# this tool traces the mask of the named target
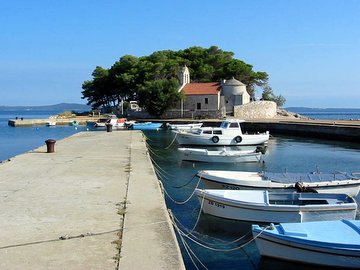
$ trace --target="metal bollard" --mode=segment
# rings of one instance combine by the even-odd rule
[[[54,148],[55,146],[56,140],[50,139],[46,140],[45,142],[47,146],[47,153],[52,153],[54,152]]]
[[[112,132],[112,124],[106,124],[106,128],[107,132]]]

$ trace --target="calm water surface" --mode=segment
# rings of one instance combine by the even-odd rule
[[[360,109],[355,108],[349,109],[341,108],[343,109],[333,108],[322,109],[316,108],[291,108],[290,110],[293,112],[301,114],[301,115],[309,117],[313,119],[334,120],[360,120]]]
[[[262,171],[281,172],[286,170],[290,172],[309,172],[319,170],[323,172],[345,171],[354,172],[360,172],[360,144],[341,142],[278,136],[270,138],[266,153],[261,163],[213,164],[186,162],[181,162],[177,150],[178,144],[171,144],[173,137],[172,132],[158,131],[144,133],[147,137],[151,156],[167,193],[166,199],[167,205],[181,224],[189,230],[193,229],[199,214],[200,204],[194,195],[186,204],[178,204],[189,198],[198,182],[197,179],[190,180],[198,170],[212,169],[227,170]],[[249,269],[322,269],[318,267],[284,262],[276,260],[260,258],[254,242],[247,244],[244,248],[231,251],[252,238],[249,235],[251,223],[226,220],[201,214],[194,233],[206,247],[202,247],[188,240],[186,242],[194,253],[192,258],[200,269]],[[182,251],[187,269],[196,269],[186,250],[182,244]],[[235,243],[229,243],[243,236],[245,237]],[[222,249],[228,251],[215,251],[210,249]]]
[[[49,139],[53,139],[57,140],[65,138],[78,132],[86,130],[86,127],[60,126],[49,127],[43,126],[21,127],[16,127],[8,126],[8,120],[22,117],[29,119],[38,119],[47,118],[51,115],[55,115],[59,112],[42,112],[20,111],[14,112],[0,112],[0,161],[7,160],[14,156],[34,149],[41,146],[45,145],[45,140]]]

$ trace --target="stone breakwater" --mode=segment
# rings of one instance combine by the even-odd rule
[[[81,125],[87,125],[85,124],[89,121],[95,122],[100,118],[98,117],[88,117],[78,116],[80,117],[63,118],[59,117],[53,118],[55,117],[51,117],[44,119],[25,119],[27,118],[9,119],[8,121],[8,125],[11,126],[17,127],[24,126],[42,126],[46,125],[46,123],[50,121],[52,122],[56,122],[56,125],[68,125],[75,121],[79,123]]]
[[[245,131],[269,131],[273,135],[279,134],[280,135],[289,135],[303,137],[309,137],[313,138],[343,141],[350,141],[358,143],[360,136],[360,121],[335,120],[314,120],[300,119],[278,118],[270,120],[269,119],[255,120],[250,120],[244,123],[243,127]]]

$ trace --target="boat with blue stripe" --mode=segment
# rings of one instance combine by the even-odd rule
[[[334,221],[304,222],[302,223],[282,223],[266,227],[262,227],[258,225],[252,225],[252,231],[258,250],[262,256],[270,257],[285,260],[317,265],[360,269],[360,220],[336,220]]]

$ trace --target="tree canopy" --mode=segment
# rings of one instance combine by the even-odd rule
[[[139,57],[128,55],[123,56],[108,69],[97,66],[92,74],[93,79],[84,82],[82,86],[82,98],[87,100],[87,104],[95,108],[108,108],[117,107],[123,101],[138,100],[140,106],[144,107],[149,113],[158,116],[170,108],[181,98],[181,94],[177,90],[179,86],[178,73],[185,64],[188,67],[191,75],[192,82],[212,82],[233,77],[241,81],[247,85],[247,90],[251,96],[254,96],[255,86],[263,88],[268,86],[268,74],[265,72],[255,72],[252,65],[248,64],[243,61],[234,58],[234,53],[222,50],[215,46],[208,48],[197,47],[195,46],[186,49],[177,51],[167,50],[155,52],[148,56]]]
[[[280,95],[276,96],[273,92],[272,88],[270,86],[266,85],[264,88],[262,95],[262,100],[273,101],[277,104],[278,107],[282,107],[285,104],[286,100],[282,95]]]

